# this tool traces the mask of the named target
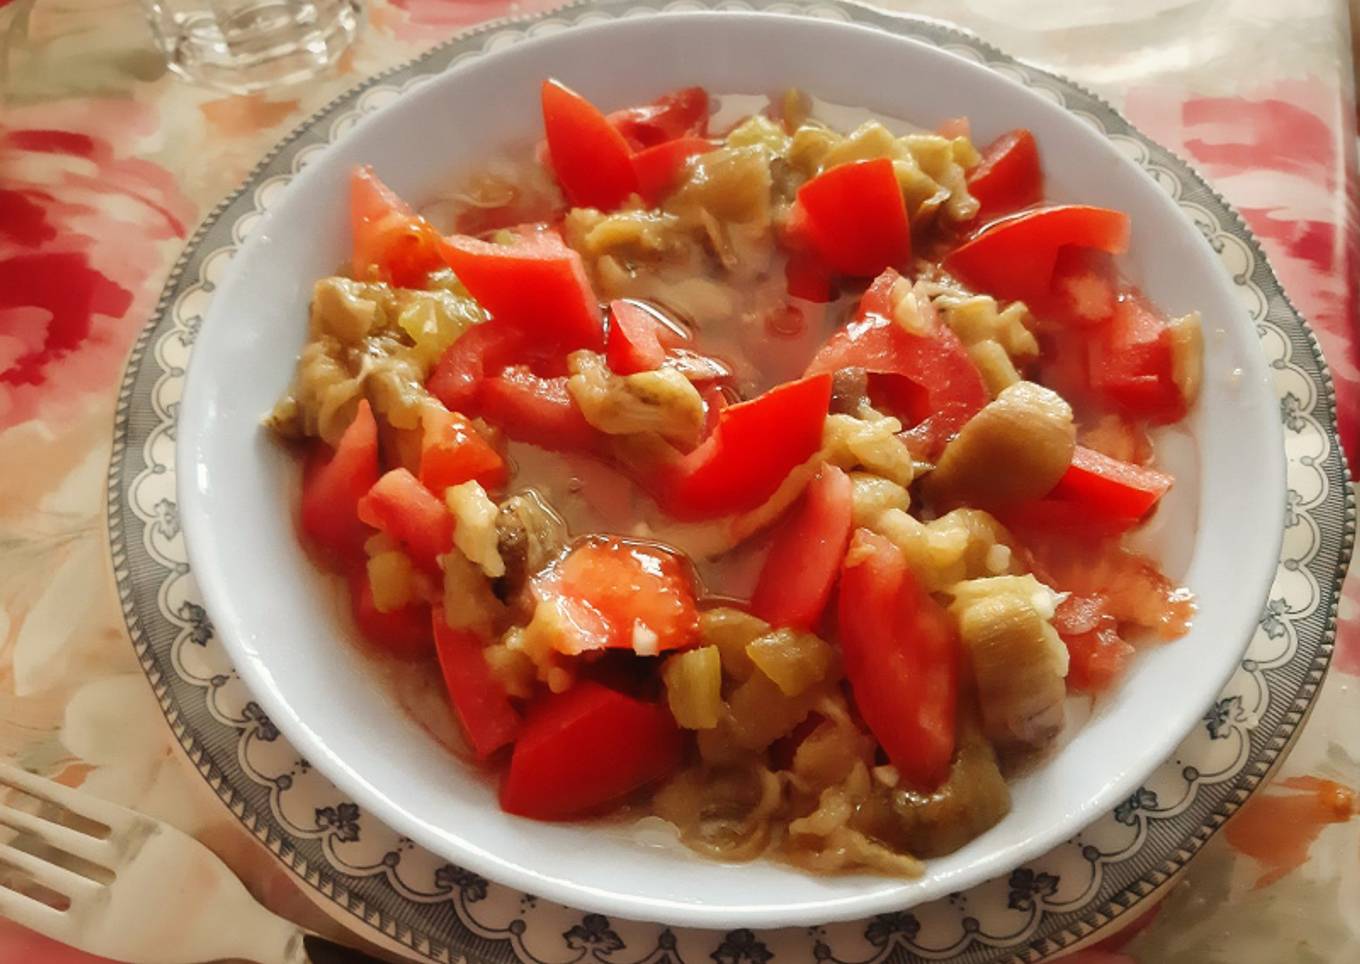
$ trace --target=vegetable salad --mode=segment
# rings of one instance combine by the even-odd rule
[[[867,870],[909,876],[993,826],[1009,809],[1007,776],[1039,759],[1063,734],[1070,697],[1116,687],[1137,647],[1185,633],[1194,600],[1126,542],[1175,482],[1156,462],[1149,428],[1178,422],[1195,403],[1203,355],[1198,315],[1167,316],[1116,269],[1130,234],[1125,213],[1089,205],[1045,205],[1040,147],[1025,129],[975,149],[965,119],[903,135],[874,120],[845,134],[824,124],[797,90],[719,132],[701,87],[608,115],[556,80],[542,84],[543,142],[507,164],[489,166],[421,215],[364,166],[352,174],[353,255],[345,273],[317,281],[295,382],[268,420],[304,459],[299,529],[320,563],[346,578],[362,645],[441,687],[465,752],[498,779],[500,806],[527,819],[570,820],[616,812],[662,817],[695,850],[728,860],[769,853],[816,872]]]

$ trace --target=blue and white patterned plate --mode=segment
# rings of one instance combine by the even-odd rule
[[[969,35],[938,24],[846,3],[684,2],[668,9],[762,9],[847,21],[910,36],[974,60],[1040,92],[1091,124],[1146,170],[1190,216],[1228,269],[1256,326],[1279,392],[1288,456],[1288,501],[1281,561],[1264,614],[1242,664],[1202,723],[1136,793],[1074,839],[1009,875],[932,904],[856,922],[766,932],[685,930],[583,914],[492,883],[415,847],[351,803],[292,749],[246,691],[214,635],[189,569],[176,506],[174,463],[176,416],[188,359],[207,303],[233,252],[291,176],[362,116],[455,63],[579,22],[656,12],[631,0],[609,0],[537,17],[491,23],[350,91],[299,127],[201,225],[171,275],[155,315],[133,350],[121,390],[109,478],[109,525],[115,574],[131,640],[175,735],[230,811],[350,926],[434,960],[553,962],[704,962],[739,964],[816,960],[830,962],[1039,960],[1089,937],[1160,889],[1261,783],[1307,714],[1330,658],[1338,593],[1353,542],[1354,505],[1336,433],[1332,385],[1314,338],[1290,303],[1241,219],[1186,164],[1136,131],[1103,101],[1062,78],[1012,59]]]

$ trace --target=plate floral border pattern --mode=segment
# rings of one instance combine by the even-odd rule
[[[1149,897],[1175,874],[1261,783],[1306,717],[1330,660],[1340,585],[1352,551],[1355,503],[1336,433],[1333,387],[1314,336],[1289,301],[1243,221],[1187,164],[1139,133],[1101,99],[1060,77],[1016,60],[961,30],[852,3],[692,0],[656,7],[627,0],[607,1],[487,24],[349,91],[298,127],[200,226],[170,275],[155,313],[135,345],[121,386],[108,482],[108,521],[114,571],[130,639],[167,720],[195,766],[234,815],[319,897],[416,954],[438,961],[639,964],[754,964],[811,959],[836,964],[920,961],[1039,961],[1086,938]],[[1191,218],[1227,268],[1255,324],[1279,392],[1288,459],[1288,497],[1282,558],[1261,619],[1243,663],[1198,726],[1148,781],[1115,810],[1039,860],[963,893],[904,911],[846,923],[764,932],[679,929],[582,913],[497,885],[420,849],[362,812],[295,752],[246,691],[217,640],[190,573],[178,518],[173,470],[177,411],[187,362],[208,301],[233,252],[290,178],[365,114],[454,65],[533,36],[603,19],[646,15],[659,11],[760,9],[853,22],[923,40],[996,70],[1066,107],[1106,136],[1153,177]]]

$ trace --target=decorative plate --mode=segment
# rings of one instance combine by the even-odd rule
[[[1240,668],[1196,729],[1136,793],[1071,841],[1010,874],[944,900],[855,922],[765,932],[680,929],[584,914],[502,887],[424,852],[359,810],[294,751],[246,691],[216,639],[189,569],[177,513],[174,468],[176,417],[187,363],[208,299],[233,252],[291,176],[362,116],[452,64],[576,22],[657,12],[628,0],[607,0],[542,16],[489,23],[354,89],[298,127],[204,223],[171,273],[154,317],[134,347],[119,396],[108,496],[112,558],[130,638],[170,725],[197,768],[237,818],[347,923],[381,942],[439,961],[620,962],[752,964],[813,959],[826,962],[1040,960],[1089,937],[1160,889],[1261,783],[1307,714],[1331,656],[1338,591],[1353,547],[1354,503],[1336,433],[1332,387],[1319,350],[1240,218],[1184,163],[1140,134],[1100,99],[1059,77],[1017,61],[963,32],[934,23],[845,3],[683,2],[664,9],[765,9],[853,22],[915,38],[977,61],[1042,93],[1094,126],[1147,171],[1189,215],[1226,266],[1256,326],[1279,393],[1288,459],[1288,498],[1282,556],[1263,616]]]

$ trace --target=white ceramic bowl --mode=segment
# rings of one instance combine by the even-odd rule
[[[1251,323],[1202,237],[1157,185],[1086,124],[1029,90],[948,52],[861,26],[764,14],[693,13],[631,18],[548,34],[460,64],[370,117],[302,170],[238,253],[199,334],[180,416],[178,473],[181,511],[193,568],[219,633],[254,696],[300,751],[369,813],[436,853],[508,885],[587,910],[683,925],[722,927],[798,925],[887,911],[964,889],[1044,852],[1111,808],[1171,752],[1225,682],[1252,633],[1277,559],[1284,503],[1284,465],[1278,411]],[[297,475],[290,457],[258,424],[288,383],[303,339],[311,284],[347,257],[346,180],[352,165],[369,162],[403,196],[420,203],[455,171],[474,166],[497,146],[537,135],[539,84],[545,74],[561,78],[607,110],[642,101],[674,87],[699,83],[718,93],[765,93],[796,85],[825,99],[930,126],[949,116],[968,115],[979,142],[1020,124],[1035,131],[1053,196],[1122,208],[1133,216],[1132,250],[1123,268],[1171,313],[1201,309],[1208,333],[1204,398],[1187,423],[1196,444],[1170,448],[1179,480],[1152,541],[1199,597],[1200,612],[1187,638],[1143,654],[1121,687],[1050,761],[1013,785],[1014,809],[1004,821],[912,882],[869,876],[815,877],[766,861],[730,866],[639,843],[615,828],[537,823],[505,815],[496,806],[493,784],[452,759],[367,678],[361,657],[339,637],[350,630],[297,541],[290,512]]]

